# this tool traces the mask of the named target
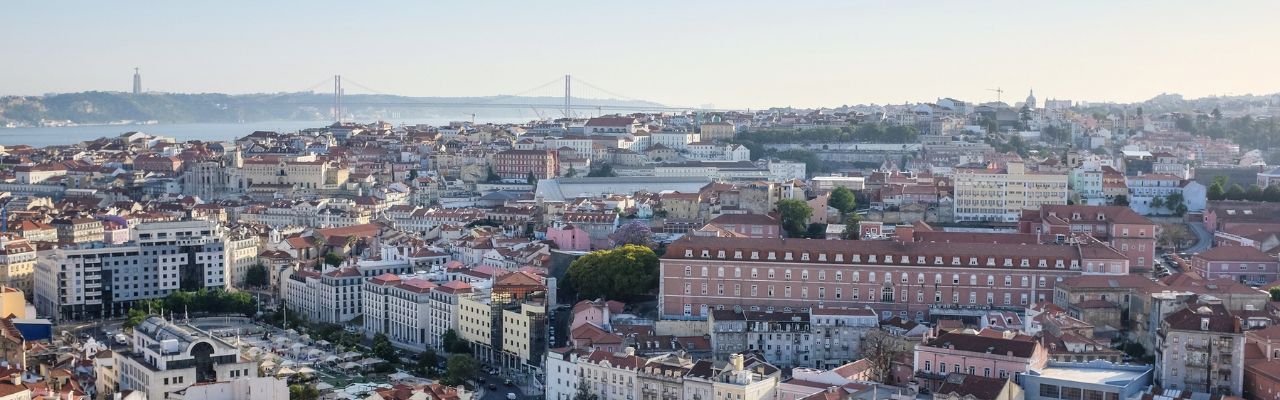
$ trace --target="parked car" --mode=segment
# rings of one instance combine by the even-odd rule
[[[514,386],[513,382],[509,379],[504,381],[504,385],[509,387]]]
[[[517,398],[516,394],[511,392],[508,392],[506,396],[508,400],[516,400]]]
[[[496,390],[496,385],[494,384],[488,384],[487,387],[487,389],[492,390]]]

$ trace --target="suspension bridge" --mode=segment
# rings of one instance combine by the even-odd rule
[[[585,110],[595,111],[598,116],[606,111],[615,112],[722,112],[739,110],[670,106],[622,95],[567,74],[531,88],[510,94],[503,95],[466,98],[479,100],[456,101],[438,100],[402,100],[410,97],[383,92],[339,75],[332,76],[301,91],[313,93],[325,85],[332,85],[332,100],[328,102],[301,102],[293,104],[320,106],[329,106],[334,119],[338,121],[351,106],[411,108],[506,109],[531,109],[541,117],[544,110],[555,110],[565,117],[580,117]],[[384,99],[368,96],[362,96],[351,101],[345,98],[347,85],[355,87],[360,94],[389,96]],[[521,100],[532,98],[553,98],[562,97],[563,104],[546,102],[536,103]]]

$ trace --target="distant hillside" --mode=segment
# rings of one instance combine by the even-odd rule
[[[300,120],[331,120],[332,95],[320,93],[293,93],[232,95],[213,93],[201,94],[153,93],[137,94],[118,92],[82,92],[37,96],[0,98],[0,124],[11,122],[21,125],[37,125],[41,120],[70,121],[81,124],[106,123],[125,120],[140,121],[154,120],[164,123],[207,123]],[[495,117],[528,115],[531,108],[519,108],[492,106],[486,104],[530,104],[549,117],[559,117],[564,98],[495,96],[483,97],[415,97],[384,95],[348,95],[344,97],[345,114],[364,118],[393,117],[402,118],[456,117],[484,109],[486,115]],[[599,106],[607,112],[613,107],[629,110],[663,106],[656,103],[623,100],[574,99],[575,104]]]

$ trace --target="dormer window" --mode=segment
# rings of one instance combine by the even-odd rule
[[[969,260],[969,265],[972,266],[977,266],[979,265],[978,260],[976,257],[971,257]]]
[[[1020,266],[1023,267],[1029,267],[1030,265],[1030,263],[1028,259],[1022,259],[1021,262]]]
[[[776,260],[776,253],[772,251],[771,250],[768,254],[767,259],[770,260]]]
[[[827,258],[825,253],[819,253],[818,256],[818,261],[824,262],[827,261]]]
[[[943,258],[940,256],[935,256],[934,260],[934,264],[937,265],[943,265]]]
[[[1012,265],[1012,260],[1008,258],[1005,258],[1004,261],[1003,266],[1007,267],[1011,267]]]
[[[873,263],[877,262],[877,256],[875,255],[870,255],[869,254],[867,263]]]
[[[809,253],[807,252],[803,252],[805,253],[801,253],[801,260],[804,261],[809,261]]]
[[[752,251],[750,257],[750,259],[754,260],[758,260],[759,258],[759,252],[757,251]]]
[[[842,262],[844,261],[843,256],[841,253],[837,253],[836,255],[835,253],[834,260],[836,262]]]
[[[793,253],[788,251],[784,253],[784,260],[793,260],[792,254]]]
[[[919,256],[918,255],[916,264],[922,265],[926,264],[926,258],[923,256]]]
[[[952,260],[951,264],[955,266],[960,266],[961,264],[962,266],[960,257],[953,257]]]
[[[725,251],[723,250],[718,250],[717,254],[717,258],[724,259],[725,257]]]
[[[693,257],[693,250],[691,249],[686,249],[685,253],[685,257],[689,258]]]
[[[861,256],[858,254],[853,254],[851,258],[851,262],[858,263],[862,262],[861,261]]]
[[[742,253],[740,250],[736,250],[734,253],[734,258],[737,259],[741,259],[742,257]]]
[[[705,250],[705,249],[701,251],[701,257],[704,258],[710,258],[710,254],[709,250]]]
[[[994,257],[989,257],[986,262],[986,265],[989,266],[995,266],[997,265]]]
[[[902,257],[901,255],[900,263],[905,264],[909,264],[910,262],[909,256],[903,255]]]
[[[1100,213],[1097,217],[1098,221],[1105,221],[1106,219],[1105,214]]]

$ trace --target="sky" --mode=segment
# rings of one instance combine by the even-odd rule
[[[643,99],[673,106],[713,106],[721,108],[806,107],[915,102],[951,97],[973,101],[995,101],[999,87],[1006,101],[1023,99],[1032,88],[1039,99],[1138,102],[1166,92],[1192,97],[1280,92],[1279,1],[1081,1],[1059,2],[995,1],[632,1],[276,1],[181,2],[7,1],[0,12],[0,95],[27,95],[94,90],[130,91],[133,68],[140,66],[146,91],[248,93],[331,90],[331,76],[343,74],[349,94],[377,92],[416,96],[477,96],[521,93],[568,74],[608,92],[576,84],[575,96]],[[563,87],[554,83],[528,94],[562,96]]]

